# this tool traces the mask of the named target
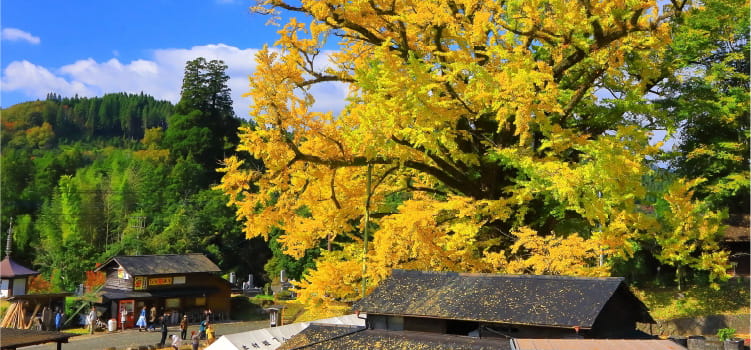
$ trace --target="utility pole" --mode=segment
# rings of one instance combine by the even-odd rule
[[[134,216],[133,218],[132,216],[132,221],[131,228],[135,228],[136,230],[136,241],[139,242],[145,228],[145,223],[146,217],[144,216]],[[136,248],[136,255],[140,255],[140,245],[141,244],[137,243]]]
[[[361,297],[365,297],[366,290],[366,286],[367,258],[368,246],[369,224],[370,203],[372,192],[371,186],[372,180],[372,164],[368,164],[367,173],[367,187],[366,192],[365,215],[364,238],[363,265],[362,263],[362,284]]]

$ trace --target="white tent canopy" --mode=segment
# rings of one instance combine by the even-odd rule
[[[311,323],[361,326],[365,326],[365,320],[354,314],[306,322],[294,323],[278,327],[273,327],[221,336],[205,350],[231,350],[258,349],[271,350],[279,347],[284,342],[308,327]],[[362,317],[366,316],[361,313]]]

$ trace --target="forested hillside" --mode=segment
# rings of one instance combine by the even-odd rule
[[[23,103],[2,110],[2,204],[3,242],[12,218],[14,235],[13,258],[42,272],[56,290],[72,290],[86,278],[84,272],[113,255],[200,252],[205,253],[225,270],[235,270],[240,277],[252,273],[261,279],[264,265],[271,253],[263,240],[246,240],[223,193],[210,188],[220,179],[215,170],[225,156],[232,154],[237,142],[236,129],[242,122],[232,111],[222,62],[198,59],[187,63],[182,99],[176,106],[149,96],[119,93],[92,98],[66,97],[50,94],[46,100]],[[247,154],[240,156],[259,167]]]

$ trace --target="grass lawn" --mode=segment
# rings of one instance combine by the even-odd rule
[[[657,288],[633,289],[635,293],[646,305],[655,319],[664,320],[686,317],[692,317],[723,314],[750,314],[749,304],[750,297],[748,280],[736,279],[721,285],[720,290],[714,290],[706,286],[694,286],[681,291],[674,288]]]
[[[235,296],[231,298],[231,313],[230,317],[232,320],[245,321],[251,321],[267,319],[269,317],[263,313],[264,303],[258,301],[254,298],[250,298],[243,296]]]

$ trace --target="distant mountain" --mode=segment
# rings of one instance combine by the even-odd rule
[[[48,96],[46,100],[21,103],[2,110],[0,182],[0,239],[4,243],[12,219],[14,259],[41,272],[56,291],[71,291],[85,280],[85,272],[114,255],[124,254],[177,253],[198,252],[206,254],[224,270],[234,271],[241,277],[253,272],[258,281],[264,280],[264,264],[272,253],[264,241],[246,239],[231,207],[222,193],[211,189],[221,174],[216,173],[217,162],[201,159],[196,147],[171,148],[173,144],[183,145],[180,135],[201,135],[204,143],[226,144],[230,155],[235,145],[227,143],[227,136],[205,132],[206,126],[192,123],[191,117],[201,113],[179,114],[171,103],[142,94],[117,93],[93,98]],[[168,119],[179,132],[168,140]],[[214,122],[212,118],[206,118],[205,125]]]
[[[170,102],[157,100],[150,96],[142,94],[113,93],[102,97],[86,98],[77,97],[65,98],[55,94],[49,94],[46,100],[21,103],[2,110],[2,146],[13,145],[17,147],[48,147],[59,142],[66,143],[75,141],[117,137],[138,140],[142,139],[146,129],[157,127],[165,128],[167,118],[175,108]]]

